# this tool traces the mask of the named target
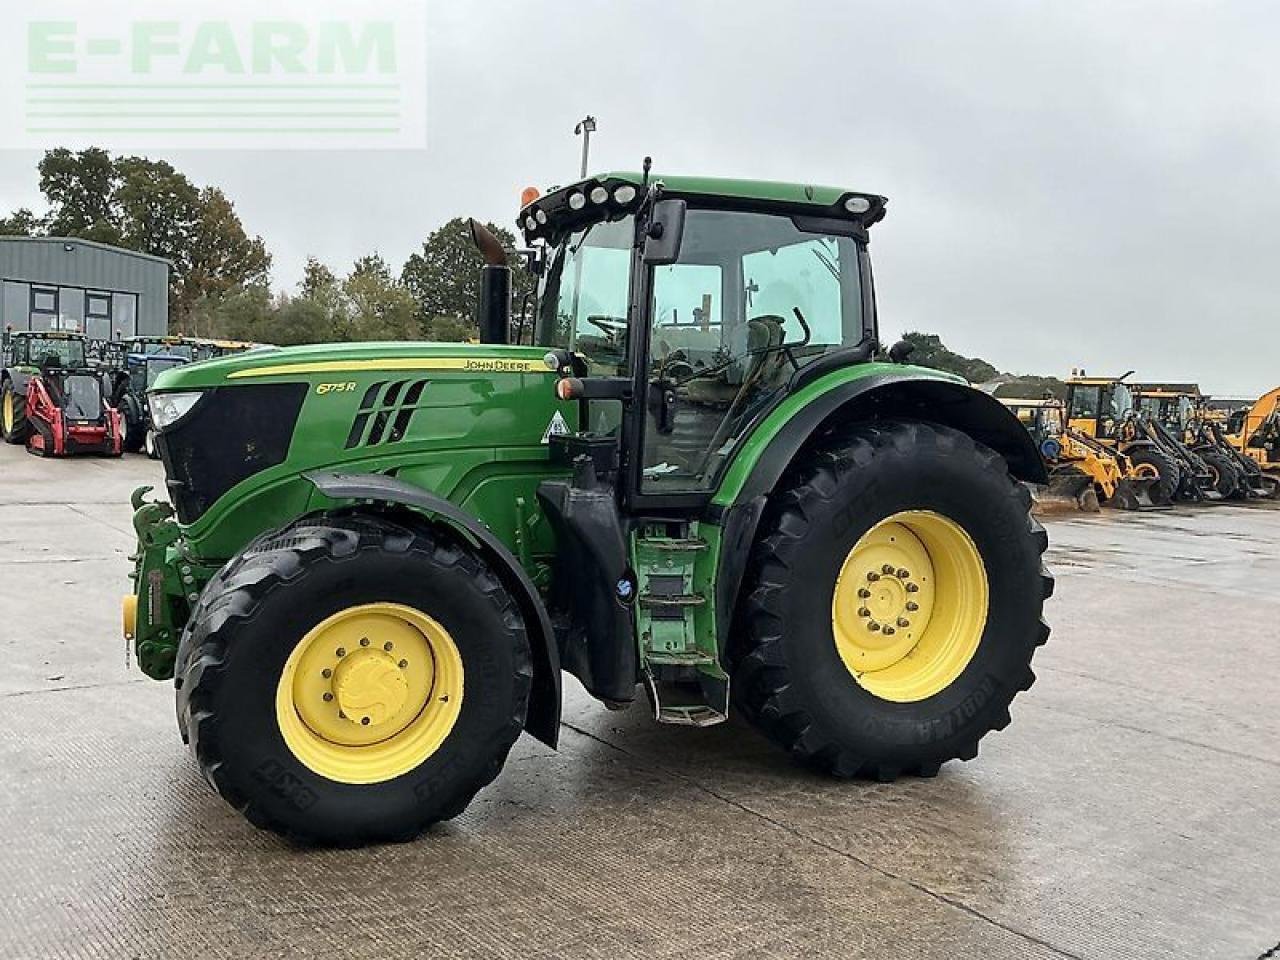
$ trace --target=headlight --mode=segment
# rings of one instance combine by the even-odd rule
[[[603,204],[608,200],[609,196],[608,190],[602,186],[595,186],[590,193],[590,198],[592,203],[598,205]]]
[[[152,422],[157,430],[165,430],[189,413],[201,396],[201,392],[170,392],[168,393],[153,393],[148,395]]]
[[[579,192],[574,192],[569,195],[568,200],[568,204],[571,209],[575,211],[580,211],[586,206],[586,198],[584,194]]]
[[[614,191],[614,201],[621,205],[626,205],[631,203],[635,198],[637,193],[635,187],[625,183]]]

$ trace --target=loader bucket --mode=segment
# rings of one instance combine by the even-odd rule
[[[1077,509],[1089,512],[1098,512],[1100,508],[1091,477],[1084,474],[1072,471],[1061,470],[1051,474],[1049,482],[1037,498],[1044,508],[1069,509]]]
[[[1108,501],[1108,505],[1122,510],[1156,510],[1169,509],[1168,505],[1161,505],[1154,502],[1150,494],[1150,487],[1160,479],[1156,477],[1147,478],[1123,478],[1118,481],[1114,496]]]

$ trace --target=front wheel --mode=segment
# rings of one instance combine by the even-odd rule
[[[1032,684],[1031,655],[1049,636],[1040,613],[1053,585],[1040,560],[1048,538],[1030,514],[1030,496],[1012,479],[1002,458],[957,431],[918,422],[888,422],[856,428],[819,450],[792,471],[763,522],[742,617],[744,644],[736,653],[734,679],[738,706],[763,732],[800,760],[841,776],[865,775],[888,780],[903,772],[931,775],[948,759],[972,759],[983,736],[1008,724],[1010,701]]]
[[[1174,460],[1155,447],[1135,447],[1125,452],[1132,464],[1133,478],[1149,480],[1148,494],[1153,505],[1166,506],[1173,503],[1181,483],[1181,471]]]
[[[160,456],[156,440],[156,435],[153,428],[146,427],[142,446],[147,457],[153,460],[158,460]]]
[[[446,535],[370,514],[303,520],[258,540],[223,568],[202,594],[181,643],[176,672],[178,721],[208,782],[255,824],[302,841],[346,846],[410,838],[434,822],[454,817],[497,775],[525,720],[531,674],[529,642],[515,602],[492,571],[468,546]]]
[[[1238,497],[1242,499],[1247,496],[1247,486],[1243,483],[1243,473],[1229,456],[1217,450],[1206,450],[1199,454],[1209,469],[1212,489],[1225,498]]]
[[[0,434],[7,443],[16,445],[24,442],[29,432],[30,426],[25,414],[26,398],[15,390],[11,380],[6,379],[0,387]]]

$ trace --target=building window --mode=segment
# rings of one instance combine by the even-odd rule
[[[30,305],[30,329],[40,331],[58,329],[58,293],[56,289],[44,288],[32,286],[31,290]]]
[[[112,302],[110,294],[90,291],[86,296],[85,332],[92,338],[101,339],[109,339],[111,335]]]
[[[87,296],[87,309],[86,314],[88,318],[110,320],[111,314],[111,299],[109,294],[89,292]]]

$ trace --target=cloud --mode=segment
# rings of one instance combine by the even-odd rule
[[[277,285],[293,286],[309,253],[341,268],[373,249],[399,264],[434,226],[459,213],[512,222],[521,186],[568,182],[576,177],[580,141],[571,132],[583,113],[598,115],[593,168],[634,168],[650,153],[658,170],[833,183],[890,196],[889,218],[875,230],[873,249],[885,331],[933,330],[960,352],[986,357],[1003,369],[1061,374],[1079,364],[1098,372],[1136,368],[1145,379],[1192,379],[1218,394],[1256,394],[1280,381],[1280,328],[1275,321],[1280,250],[1280,65],[1271,48],[1280,10],[1266,3],[1150,2],[863,3],[832,0],[647,3],[618,0],[467,3],[438,1],[429,6],[428,148],[425,152],[277,153],[174,153],[171,159],[195,179],[222,185],[275,255]],[[0,198],[10,205],[34,199],[34,155],[0,153]]]

